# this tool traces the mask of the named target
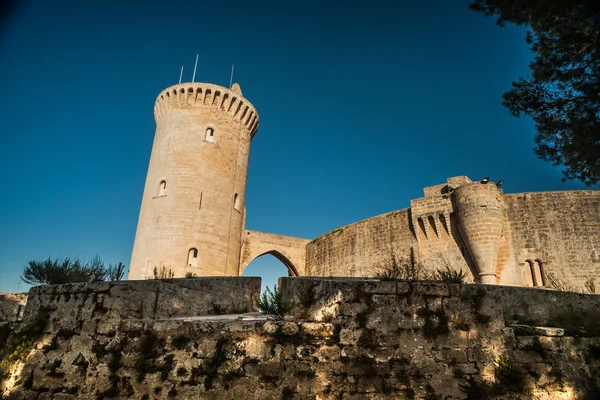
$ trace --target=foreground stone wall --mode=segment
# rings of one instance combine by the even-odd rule
[[[284,321],[266,321],[256,314],[169,319],[131,318],[116,320],[100,329],[101,324],[85,323],[80,327],[65,322],[59,309],[45,308],[48,322],[24,362],[16,361],[1,366],[9,372],[2,383],[3,393],[11,398],[65,399],[150,398],[213,399],[363,399],[367,398],[412,399],[595,399],[600,393],[600,355],[599,296],[552,292],[533,289],[409,282],[382,282],[374,280],[281,278],[280,285],[293,301],[292,317]],[[107,310],[94,308],[90,321],[104,320]],[[6,350],[19,335],[11,334],[1,354],[7,360]],[[40,312],[31,312],[22,326],[30,326]],[[549,324],[567,329],[534,328]]]
[[[24,310],[27,299],[27,293],[0,293],[0,322],[4,322],[15,321],[19,320]]]
[[[202,315],[222,314],[254,311],[256,299],[260,292],[261,278],[243,277],[212,277],[204,278],[109,282],[91,284],[87,283],[39,286],[31,289],[25,312],[25,316],[31,316],[43,309],[51,309],[55,317],[67,328],[70,323],[81,324],[103,321],[111,323],[118,319],[137,318],[181,318]],[[102,317],[100,321],[94,316],[98,314]]]

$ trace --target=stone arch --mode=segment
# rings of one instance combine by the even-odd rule
[[[272,255],[284,264],[292,276],[300,276],[307,275],[305,270],[306,250],[306,245],[310,240],[298,238],[259,232],[246,230],[243,234],[243,241],[240,260],[239,275],[241,276],[248,265],[255,259],[266,254]]]
[[[258,255],[252,258],[240,265],[240,269],[239,274],[241,276],[246,268],[251,262],[260,257],[268,254],[273,256],[283,263],[288,270],[290,276],[299,276],[298,270],[290,260],[284,255],[278,251],[272,250]]]

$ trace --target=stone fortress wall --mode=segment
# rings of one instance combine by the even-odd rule
[[[581,288],[590,281],[600,286],[600,191],[591,190],[510,194],[506,195],[492,183],[471,182],[467,177],[449,178],[447,183],[424,189],[425,197],[411,201],[411,208],[392,212],[347,225],[314,239],[307,245],[306,268],[308,276],[372,276],[375,266],[388,263],[392,255],[398,258],[407,258],[412,248],[418,261],[426,268],[432,271],[445,266],[469,272],[470,280],[491,284],[523,286],[547,286],[550,275],[572,286]]]
[[[503,286],[357,279],[281,278],[280,288],[292,301],[292,311],[284,321],[268,321],[264,315],[249,312],[260,289],[260,278],[198,278],[155,281],[54,285],[31,289],[23,321],[0,322],[0,332],[5,340],[0,343],[0,390],[7,399],[97,399],[120,398],[155,399],[311,399],[411,399],[522,398],[542,400],[596,399],[600,394],[600,296]]]

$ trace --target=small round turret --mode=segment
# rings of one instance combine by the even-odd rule
[[[453,197],[454,209],[458,217],[460,233],[478,270],[480,282],[486,284],[496,284],[496,269],[501,240],[504,219],[501,195],[496,185],[492,183],[485,183],[475,182],[460,186],[454,190]]]

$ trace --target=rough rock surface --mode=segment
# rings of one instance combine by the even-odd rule
[[[27,299],[27,293],[0,293],[0,322],[5,322],[16,321],[20,319],[23,313]]]
[[[20,327],[30,326],[36,315],[46,312],[48,322],[23,361],[3,362],[2,367],[7,374],[2,384],[5,396],[16,399],[106,399],[111,398],[164,399],[172,398],[187,399],[458,399],[473,398],[522,399],[594,399],[600,394],[600,355],[599,296],[574,295],[530,289],[415,282],[381,282],[370,280],[285,279],[279,283],[294,302],[292,314],[283,321],[266,321],[255,314],[207,319],[203,317],[169,318],[115,318],[110,307],[97,307],[95,302],[81,302],[80,318],[64,321],[67,310],[29,307],[29,314]],[[564,329],[564,336],[517,335],[504,321],[536,327],[548,326]],[[18,335],[10,334],[8,347]],[[5,348],[1,354],[4,360],[8,359]],[[557,303],[547,302],[551,295]]]

